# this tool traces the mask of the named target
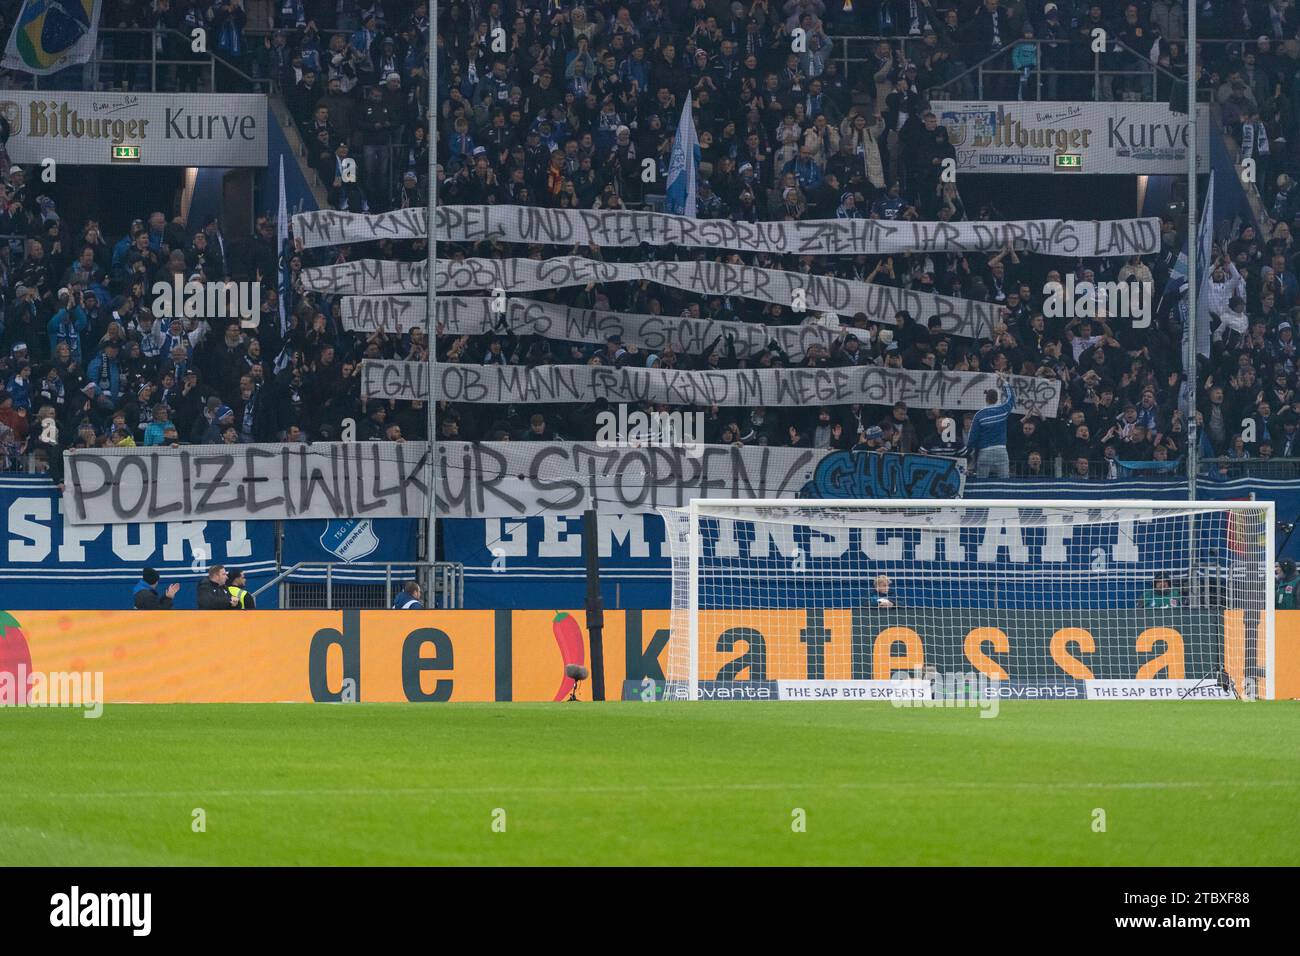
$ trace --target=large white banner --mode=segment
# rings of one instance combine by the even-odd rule
[[[268,150],[268,108],[265,94],[200,94],[94,93],[54,91],[26,92],[9,90],[0,92],[0,111],[10,122],[11,135],[7,148],[13,162],[37,164],[48,158],[60,164],[79,165],[132,164],[149,166],[266,167]]]
[[[589,508],[616,515],[650,513],[663,506],[682,506],[695,497],[761,498],[894,496],[949,497],[962,493],[964,462],[936,456],[838,452],[825,449],[699,445],[692,447],[634,447],[564,442],[439,442],[436,450],[437,513],[439,517],[504,517],[547,514],[578,515]],[[227,447],[86,449],[65,453],[64,518],[73,525],[256,519],[426,517],[426,443],[353,442],[306,445],[253,444]]]
[[[437,399],[446,401],[479,404],[537,404],[590,403],[602,398],[611,404],[648,402],[701,407],[798,407],[863,404],[888,406],[901,401],[914,408],[976,410],[985,407],[985,391],[997,387],[997,376],[988,373],[920,371],[876,366],[695,371],[581,365],[507,366],[438,363],[437,367]],[[367,399],[419,401],[427,400],[429,366],[423,362],[364,360],[361,372],[361,395]],[[1013,377],[1016,396],[1015,413],[1055,417],[1060,394],[1059,380]]]
[[[955,149],[959,174],[1021,173],[1185,175],[1190,134],[1188,116],[1172,113],[1167,104],[1120,102],[1012,102],[936,101],[933,106]],[[1209,107],[1203,107],[1198,117],[1199,140],[1198,162],[1202,170],[1208,169]]]
[[[922,325],[937,314],[944,332],[971,338],[989,338],[1000,311],[998,304],[911,291],[874,283],[712,262],[606,262],[574,256],[559,256],[546,259],[474,259],[437,261],[439,293],[499,290],[511,293],[622,281],[647,281],[709,296],[734,296],[795,307],[800,298],[808,312],[835,313],[845,318],[864,312],[871,321],[896,325],[896,312],[906,309]],[[301,272],[305,289],[323,293],[366,296],[423,292],[427,284],[427,263],[364,259],[327,266],[306,268]]]
[[[1019,250],[1073,257],[1156,253],[1161,245],[1158,218],[1105,221],[1046,220],[948,223],[842,219],[746,223],[625,210],[573,210],[510,205],[440,206],[436,214],[438,241],[465,242],[493,241],[570,246],[628,247],[673,245],[740,252],[815,255],[896,254],[911,252],[952,253],[998,252],[1008,244]],[[371,241],[425,238],[427,227],[426,210],[409,208],[381,214],[322,211],[294,215],[294,235],[306,248]]]
[[[617,334],[625,344],[656,353],[670,347],[678,353],[700,354],[713,343],[730,344],[737,358],[750,358],[767,349],[773,342],[795,362],[804,360],[810,346],[818,345],[829,349],[836,340],[855,330],[818,322],[792,326],[766,326],[758,323],[673,317],[577,308],[527,299],[507,299],[505,314],[494,312],[489,297],[443,296],[436,300],[438,334],[460,336],[494,332],[519,336],[532,335],[563,341],[601,344]],[[370,334],[376,332],[403,333],[415,328],[425,329],[425,299],[419,296],[342,297],[341,319],[344,330]]]

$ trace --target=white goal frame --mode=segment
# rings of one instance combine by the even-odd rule
[[[700,508],[789,508],[905,510],[909,509],[998,508],[1036,508],[1077,510],[1160,509],[1213,512],[1232,511],[1263,511],[1265,515],[1265,605],[1263,619],[1265,653],[1263,699],[1275,700],[1275,591],[1271,572],[1276,560],[1276,504],[1270,500],[1242,500],[1068,499],[907,499],[711,498],[692,498],[688,503],[689,577],[688,586],[688,651],[689,657],[688,700],[699,700],[699,610]]]

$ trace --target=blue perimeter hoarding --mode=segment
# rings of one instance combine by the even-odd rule
[[[539,516],[520,519],[446,519],[440,523],[446,559],[464,563],[466,608],[534,608],[581,607],[585,600],[585,558],[582,543],[582,523],[579,517]],[[602,595],[606,608],[656,609],[670,607],[670,559],[664,544],[664,525],[658,515],[601,516],[600,560]],[[1186,484],[1177,481],[1140,479],[1102,482],[1061,480],[967,481],[966,497],[1017,500],[1030,505],[1033,499],[1067,498],[1185,500]],[[1201,499],[1235,500],[1256,497],[1277,502],[1278,523],[1292,524],[1300,514],[1300,489],[1295,482],[1242,479],[1199,485]],[[1289,536],[1279,528],[1277,535],[1278,556],[1300,560],[1300,534]],[[860,573],[861,564],[849,560],[854,547],[845,549],[845,573]],[[1163,548],[1166,559],[1178,554],[1174,531]],[[1072,561],[1092,563],[1092,547],[1071,556]],[[1032,561],[1019,568],[1009,561],[1006,570],[1032,575]]]
[[[198,578],[196,547],[208,548],[208,560],[245,568],[256,589],[296,561],[398,561],[416,558],[417,522],[398,518],[369,521],[285,521],[278,562],[274,521],[201,521],[154,525],[74,526],[62,522],[60,495],[47,478],[36,476],[0,475],[0,512],[3,516],[4,552],[0,559],[0,607],[11,609],[110,609],[131,607],[131,590],[143,566],[158,567],[165,583],[182,582],[177,607],[193,608]],[[551,516],[520,519],[446,519],[440,523],[445,558],[465,564],[467,608],[546,608],[582,606],[585,596],[585,568],[580,519]],[[627,515],[601,518],[601,568],[603,597],[607,608],[655,609],[670,606],[670,575],[662,522],[657,515]],[[1033,498],[1115,498],[1176,500],[1186,496],[1181,482],[1137,480],[1081,483],[1065,480],[995,482],[971,480],[967,486],[967,496],[1021,500]],[[1253,495],[1278,502],[1278,522],[1292,524],[1300,513],[1300,488],[1293,482],[1242,479],[1201,485],[1202,498],[1245,499]],[[1278,529],[1279,556],[1300,559],[1300,537]],[[339,571],[340,580],[383,580],[383,572]],[[259,599],[261,607],[277,607],[278,595],[274,588]],[[320,579],[304,573],[297,580]]]

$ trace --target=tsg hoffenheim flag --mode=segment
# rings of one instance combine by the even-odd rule
[[[665,209],[668,213],[694,218],[696,214],[697,181],[700,150],[693,121],[691,97],[687,94],[670,157],[670,162],[667,176]]]
[[[68,67],[89,61],[95,52],[102,0],[24,0],[11,33],[0,65],[7,69],[40,75],[48,75]]]

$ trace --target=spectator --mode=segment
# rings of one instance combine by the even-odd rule
[[[408,610],[417,610],[424,609],[424,605],[421,603],[422,591],[417,581],[410,581],[405,584],[402,590],[398,595],[393,604],[393,609]]]
[[[151,567],[145,567],[142,572],[142,579],[133,587],[133,604],[136,609],[150,610],[171,609],[173,605],[173,601],[180,588],[180,583],[173,583],[167,587],[164,594],[160,595],[156,587],[160,579],[159,571]]]
[[[962,192],[936,177],[954,148],[931,106],[936,87],[996,53],[1002,69],[1023,49],[1026,24],[1042,42],[1034,71],[1085,64],[1089,79],[1060,78],[1060,93],[1072,99],[1092,93],[1091,27],[1137,42],[1139,63],[1159,32],[1161,62],[1178,71],[1186,12],[1165,0],[1108,8],[1069,4],[769,2],[694,11],[656,0],[628,9],[605,1],[536,17],[489,4],[472,17],[445,5],[436,24],[412,3],[360,10],[351,0],[325,11],[290,0],[273,5],[277,34],[257,43],[257,69],[278,83],[333,208],[352,211],[418,208],[436,185],[441,202],[638,209],[661,192],[681,105],[691,96],[704,159],[700,190],[702,213],[755,223],[812,217],[906,221],[1014,218],[989,207],[967,210]],[[28,466],[39,445],[32,410],[51,406],[61,449],[131,440],[150,446],[337,438],[349,417],[375,441],[423,438],[424,410],[400,402],[373,421],[361,401],[358,370],[364,358],[423,359],[431,345],[443,361],[516,365],[593,362],[645,366],[647,353],[514,335],[436,336],[353,333],[343,327],[338,299],[303,287],[302,268],[378,256],[418,262],[423,244],[399,241],[305,250],[291,260],[282,335],[275,301],[256,331],[152,316],[147,287],[164,265],[181,275],[255,280],[276,272],[275,223],[259,215],[252,236],[228,236],[214,218],[188,236],[173,211],[149,198],[123,235],[107,235],[97,220],[57,227],[20,166],[6,177],[7,216],[26,241],[9,267],[1,322],[0,379],[11,396],[1,417],[8,467]],[[1179,223],[1169,217],[1157,257],[1070,261],[1022,250],[960,256],[929,252],[887,256],[726,256],[704,249],[698,257],[975,299],[1006,307],[1005,321],[985,339],[948,335],[926,315],[902,322],[855,322],[854,338],[795,359],[770,346],[741,355],[725,341],[690,353],[658,348],[651,364],[667,369],[877,367],[1044,375],[1062,382],[1061,416],[1024,423],[1011,414],[1004,421],[1019,470],[1036,455],[1048,473],[1076,471],[1075,451],[1098,477],[1132,455],[1177,457],[1185,452],[1186,432],[1173,421],[1185,375],[1179,358],[1180,324],[1168,307],[1143,335],[1102,314],[1073,324],[1043,316],[1039,280],[1076,268],[1079,279],[1151,281],[1162,290],[1181,244]],[[1219,320],[1211,358],[1194,383],[1209,449],[1225,453],[1268,398],[1267,432],[1276,458],[1292,457],[1285,435],[1294,433],[1296,251],[1287,220],[1257,236],[1247,230],[1216,247],[1209,299]],[[1289,6],[1252,12],[1253,31],[1202,51],[1228,110],[1231,135],[1273,171],[1262,177],[1264,206],[1289,221],[1300,203],[1295,109],[1282,45],[1295,30]],[[930,417],[881,405],[855,409],[833,405],[826,423],[817,408],[719,409],[715,437],[754,444],[830,443],[950,453],[986,442],[985,427],[957,428],[966,412],[940,408]],[[562,306],[630,313],[782,325],[804,321],[783,307],[674,289],[610,285],[537,294]],[[440,416],[443,435],[473,442],[504,435],[536,441],[591,438],[587,413],[562,404],[486,407],[457,403]],[[221,59],[253,66],[243,45],[244,4],[223,1],[211,9],[186,6],[158,22],[211,29]],[[827,56],[826,36],[849,28],[882,36],[861,71]],[[430,141],[423,68],[428,37],[441,37],[437,142]],[[440,246],[447,258],[538,256],[537,250],[498,242]],[[1018,77],[985,85],[984,99],[1017,96]],[[953,422],[950,438],[929,432],[938,417]],[[791,31],[798,26],[811,42],[792,53]],[[1112,45],[1104,64],[1135,62]],[[1115,422],[1128,403],[1137,407],[1136,423]],[[657,248],[656,255],[690,260],[697,253]],[[492,50],[495,26],[506,33],[507,51]],[[613,261],[633,252],[607,248],[595,253]],[[1208,32],[1238,29],[1220,17]],[[1111,96],[1128,89],[1103,76]]]
[[[892,589],[892,581],[887,575],[881,574],[874,579],[873,586],[873,594],[870,599],[872,606],[882,610],[898,607],[898,600]]]
[[[254,595],[246,589],[247,583],[245,573],[240,569],[234,569],[229,572],[227,586],[228,591],[232,599],[232,604],[236,609],[255,610],[256,606]]]
[[[986,406],[976,413],[967,442],[966,456],[974,458],[977,477],[1007,477],[1010,472],[1010,461],[1007,449],[1007,422],[1015,401],[1014,389],[1005,377],[999,375],[999,384],[1002,390],[1000,398],[997,390],[989,389],[985,395]]]
[[[1142,606],[1148,609],[1164,609],[1181,607],[1183,603],[1183,597],[1180,589],[1172,587],[1168,575],[1164,573],[1157,573],[1154,577],[1152,587],[1143,593]]]
[[[1281,610],[1296,609],[1300,598],[1300,574],[1297,570],[1297,563],[1290,559],[1285,559],[1278,564],[1275,604],[1276,609]]]
[[[238,606],[238,598],[227,589],[228,573],[223,565],[218,564],[210,567],[205,578],[198,584],[197,607],[201,610],[218,610],[233,609]]]

